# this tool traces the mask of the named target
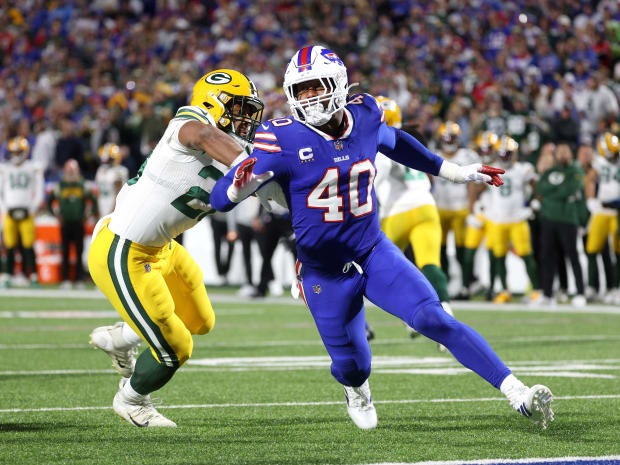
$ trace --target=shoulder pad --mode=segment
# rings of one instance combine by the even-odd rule
[[[282,151],[281,142],[279,141],[283,138],[286,126],[292,127],[296,121],[291,117],[283,117],[269,120],[259,126],[255,135],[254,148],[273,153]]]
[[[215,125],[212,115],[205,110],[197,106],[183,106],[178,109],[173,119],[185,119],[194,120],[206,124]]]
[[[360,106],[364,108],[368,111],[374,116],[375,114],[379,119],[382,124],[385,120],[385,116],[384,112],[382,108],[375,98],[371,95],[367,93],[361,93],[350,96],[347,102],[347,107],[351,110],[355,106]]]

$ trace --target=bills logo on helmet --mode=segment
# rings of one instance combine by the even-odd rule
[[[328,60],[334,63],[344,66],[344,64],[337,54],[330,50],[326,49],[322,49],[321,51],[321,55]]]
[[[228,83],[232,81],[232,77],[227,73],[223,72],[217,72],[206,76],[205,81],[210,84],[212,84],[219,85]],[[251,86],[253,85],[252,83]]]

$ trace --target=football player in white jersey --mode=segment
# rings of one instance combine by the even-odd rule
[[[97,199],[99,214],[103,217],[113,212],[115,204],[116,197],[122,187],[128,180],[129,176],[129,172],[127,168],[121,164],[123,157],[121,149],[117,144],[111,143],[106,143],[100,147],[98,153],[101,164],[97,170],[95,177],[95,181],[98,191]]]
[[[466,220],[466,229],[465,240],[463,288],[462,295],[468,297],[475,292],[473,280],[473,273],[475,254],[483,239],[486,239],[486,247],[488,251],[489,261],[490,283],[487,295],[488,301],[492,298],[495,279],[495,261],[493,257],[491,238],[489,234],[492,224],[489,217],[490,197],[489,191],[483,186],[474,185],[470,191],[470,212]],[[491,164],[495,162],[495,150],[499,137],[491,131],[484,131],[477,136],[476,145],[482,163]]]
[[[210,205],[210,193],[217,179],[233,165],[247,157],[245,146],[249,149],[262,116],[263,104],[253,83],[244,74],[228,69],[221,69],[206,74],[194,86],[191,104],[179,109],[150,156],[142,165],[137,176],[128,181],[118,194],[113,214],[98,221],[89,253],[89,269],[93,279],[125,321],[113,326],[96,328],[91,334],[91,343],[109,354],[117,370],[124,376],[113,402],[114,411],[132,425],[144,427],[175,427],[175,423],[157,412],[150,399],[150,393],[165,385],[181,365],[190,358],[193,346],[192,334],[207,334],[213,328],[215,316],[204,286],[201,270],[183,247],[173,239],[214,211]],[[133,350],[142,339],[149,346],[134,363]]]
[[[9,287],[14,273],[15,251],[21,240],[23,251],[22,264],[24,275],[29,276],[31,286],[38,286],[35,252],[34,253],[35,232],[34,215],[43,200],[44,190],[43,171],[38,164],[27,159],[30,151],[30,145],[25,137],[15,137],[9,141],[8,147],[9,161],[0,165],[0,208],[3,218],[3,236],[6,249],[6,268],[2,278],[2,287]]]
[[[587,175],[585,181],[585,189],[588,209],[591,213],[586,243],[586,251],[589,260],[596,266],[596,256],[602,252],[607,241],[611,240],[612,248],[616,257],[616,271],[615,281],[612,288],[608,289],[604,301],[608,303],[620,303],[620,292],[618,288],[618,280],[620,276],[620,235],[618,225],[618,215],[616,210],[611,208],[604,208],[603,204],[614,200],[620,197],[620,139],[611,133],[607,132],[600,137],[597,144],[598,155],[592,161],[592,169]],[[594,292],[590,290],[590,295]]]
[[[461,276],[464,276],[464,262],[466,219],[469,213],[468,202],[468,193],[471,188],[469,184],[455,184],[437,176],[433,192],[439,213],[442,232],[441,261],[442,269],[450,280],[448,260],[446,250],[448,232],[453,230],[457,259],[461,267]],[[467,165],[479,162],[478,155],[473,150],[463,147],[459,147],[459,140],[461,133],[460,125],[452,121],[446,121],[439,129],[438,134],[440,141],[438,154],[445,159],[460,165]]]
[[[445,311],[453,315],[449,303],[448,284],[446,276],[441,268],[440,258],[441,242],[441,226],[435,201],[431,193],[431,183],[428,174],[405,167],[378,152],[375,161],[377,171],[375,183],[382,229],[389,239],[402,250],[411,245],[415,259],[415,263],[435,289]],[[384,112],[386,124],[398,128],[402,128],[402,113],[396,102],[383,96],[376,97]],[[410,335],[415,336],[419,333],[408,327]],[[440,350],[446,350],[440,344]]]
[[[533,214],[526,204],[527,192],[536,179],[535,169],[531,164],[517,161],[518,153],[518,143],[508,136],[502,136],[497,144],[496,151],[498,157],[499,165],[506,170],[507,180],[499,189],[490,190],[491,195],[488,211],[488,217],[492,220],[489,234],[492,244],[492,249],[496,264],[496,270],[501,282],[503,290],[494,298],[494,303],[506,303],[512,298],[507,286],[506,257],[511,243],[514,248],[516,254],[524,260],[528,276],[533,290],[528,297],[531,303],[538,301],[542,295],[539,289],[538,269],[532,254],[532,249],[529,225],[527,219]]]

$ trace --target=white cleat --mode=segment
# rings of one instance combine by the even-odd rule
[[[529,418],[535,425],[539,425],[542,429],[546,429],[549,423],[554,420],[554,414],[551,405],[553,399],[553,395],[549,388],[543,385],[535,385],[530,388],[523,386],[520,390],[519,396],[513,401],[511,401],[511,405],[516,411]]]
[[[113,404],[113,408],[115,413],[132,425],[138,427],[177,427],[176,423],[166,418],[155,409],[149,395],[144,396],[142,400],[138,402],[131,402],[126,399],[121,387],[114,397]],[[125,383],[121,379],[121,385]]]
[[[571,301],[572,306],[580,308],[586,307],[587,303],[585,296],[578,294],[573,297]]]
[[[123,323],[119,322],[112,326],[104,326],[96,328],[91,332],[89,343],[96,348],[104,351],[112,360],[112,364],[116,371],[124,377],[129,378],[133,373],[135,365],[135,355],[138,348],[127,344],[122,335],[122,327]]]
[[[347,408],[349,416],[358,427],[365,430],[377,428],[377,417],[376,410],[373,404],[368,381],[368,379],[359,387],[344,386],[345,395],[347,400]]]

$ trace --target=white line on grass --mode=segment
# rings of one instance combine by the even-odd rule
[[[620,315],[620,308],[612,305],[590,304],[583,308],[571,307],[567,305],[559,305],[555,307],[547,307],[517,303],[510,303],[499,305],[487,302],[469,301],[471,302],[451,302],[452,309],[484,312],[490,311],[547,313],[564,314],[611,314]],[[70,299],[75,298],[106,299],[99,290],[75,290],[71,291],[51,289],[9,289],[3,291],[3,297],[58,298]],[[210,301],[218,303],[234,303],[245,306],[282,304],[283,305],[306,305],[300,300],[294,300],[290,297],[272,297],[256,300],[241,298],[235,295],[210,293]],[[367,306],[375,307],[372,303],[367,301]]]
[[[119,314],[114,310],[44,310],[28,311],[11,310],[0,312],[0,318],[9,319],[77,319],[116,318],[120,319]],[[219,309],[217,314],[221,316],[246,315],[264,314],[264,310],[260,309]]]
[[[222,341],[208,342],[194,342],[194,349],[201,348],[211,348],[215,347],[222,348],[272,347],[301,346],[322,346],[322,342],[319,338],[310,340],[284,340],[262,341],[226,342]],[[507,338],[503,337],[499,338],[486,338],[490,342],[498,341],[505,342],[550,342],[554,341],[558,342],[565,341],[577,342],[600,341],[607,341],[620,340],[620,335],[560,335],[556,336],[532,336]],[[0,344],[0,350],[19,350],[64,349],[91,349],[93,345],[85,344]],[[409,338],[386,338],[384,339],[374,339],[370,345],[417,344],[428,340],[422,338],[418,338],[413,340]]]
[[[318,401],[316,402],[275,402],[253,403],[235,403],[171,405],[167,406],[161,405],[157,408],[166,409],[196,409],[252,407],[284,407],[317,406],[342,405],[344,401]],[[373,402],[377,404],[407,404],[430,403],[465,403],[506,401],[505,398],[464,398],[442,399],[414,399],[392,400],[379,400]],[[110,406],[86,406],[84,407],[52,407],[21,409],[20,408],[4,409],[0,409],[0,413],[15,413],[38,412],[63,411],[105,410],[113,408]],[[619,399],[620,395],[613,395],[565,396],[554,397],[554,400],[596,400]]]
[[[618,463],[620,456],[581,457],[575,457],[572,456],[568,457],[536,458],[508,459],[504,458],[492,459],[479,459],[464,461],[460,460],[454,461],[434,461],[412,462],[407,463],[403,462],[394,462],[367,464],[363,465],[479,465],[502,464],[518,464],[541,463],[561,463],[572,464],[576,463],[593,464],[591,463],[601,464],[606,463],[610,465]]]

